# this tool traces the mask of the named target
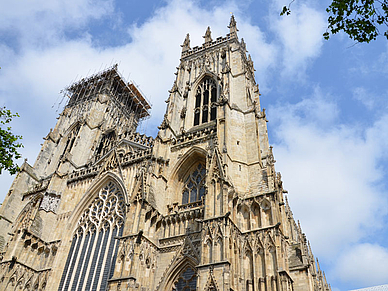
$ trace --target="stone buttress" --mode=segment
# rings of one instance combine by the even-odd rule
[[[300,224],[295,222],[282,185],[281,176],[274,168],[275,160],[268,139],[265,109],[260,108],[260,92],[255,80],[253,63],[243,39],[238,39],[236,21],[232,15],[227,36],[214,39],[208,26],[201,46],[191,47],[189,33],[185,38],[176,77],[168,96],[166,112],[155,138],[139,134],[136,130],[138,123],[149,115],[150,105],[137,87],[123,79],[115,66],[72,85],[64,90],[69,100],[55,127],[47,136],[34,166],[24,163],[14,181],[0,210],[0,245],[1,249],[0,290],[120,290],[222,290],[271,291],[330,290],[324,274],[316,262]]]

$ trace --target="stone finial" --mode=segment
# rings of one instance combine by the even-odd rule
[[[233,14],[232,14],[228,28],[230,29],[230,36],[233,37],[237,37],[237,33],[238,29],[237,28],[235,19]]]
[[[248,54],[248,63],[250,67],[252,70],[252,71],[256,70],[254,68],[254,64],[250,54]]]
[[[242,37],[241,42],[241,48],[243,49],[244,53],[247,52],[246,45],[244,40]]]
[[[212,42],[211,33],[210,27],[208,26],[204,36],[202,37],[205,38],[205,44]]]
[[[190,50],[190,37],[188,32],[183,43],[181,46],[182,48],[182,52],[184,52]]]

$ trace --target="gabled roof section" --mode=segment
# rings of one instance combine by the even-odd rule
[[[72,84],[63,90],[64,94],[70,98],[67,107],[71,107],[80,103],[97,98],[98,94],[108,94],[115,98],[113,98],[128,115],[132,112],[135,112],[138,116],[140,118],[148,117],[150,115],[149,111],[151,106],[144,95],[136,85],[132,82],[127,82],[121,75],[117,69],[118,65],[117,64],[105,70],[91,76],[87,78],[83,78],[79,81]]]

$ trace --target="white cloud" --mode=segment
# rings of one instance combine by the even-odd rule
[[[340,123],[337,104],[329,101],[316,90],[315,95],[296,104],[286,104],[268,109],[268,117],[270,121],[275,123],[275,128],[270,126],[270,131],[275,132],[277,141],[274,147],[275,157],[277,161],[277,170],[283,173],[284,186],[289,192],[289,199],[296,219],[302,220],[302,227],[311,241],[315,252],[320,255],[336,255],[345,247],[351,243],[357,242],[366,235],[367,231],[374,231],[380,227],[382,219],[387,213],[388,206],[386,194],[382,189],[383,170],[379,167],[381,159],[386,157],[388,122],[388,116],[384,116],[369,128],[361,128]]]
[[[338,260],[338,264],[333,272],[335,277],[341,278],[342,280],[367,287],[388,283],[388,249],[376,244],[364,243],[349,248],[342,253]]]
[[[79,0],[53,0],[49,1],[39,0],[30,0],[28,1],[19,0],[15,1],[8,1],[2,5],[2,16],[0,19],[0,32],[5,33],[12,37],[16,38],[18,43],[22,45],[33,44],[41,48],[48,44],[52,44],[62,38],[66,29],[78,28],[83,26],[92,19],[98,19],[113,12],[113,1],[109,0],[99,0],[95,1]]]
[[[367,109],[371,110],[374,108],[375,102],[374,103],[375,96],[371,96],[370,92],[366,92],[368,91],[364,88],[362,87],[357,87],[353,89],[353,98],[358,101],[362,103]]]
[[[73,81],[98,71],[117,61],[124,76],[135,81],[153,104],[152,118],[148,121],[148,129],[155,130],[164,113],[168,91],[173,83],[175,68],[179,63],[180,46],[187,32],[191,33],[191,46],[202,45],[206,26],[211,25],[213,39],[226,34],[231,10],[235,13],[240,37],[244,37],[247,47],[255,62],[256,74],[262,89],[270,91],[271,74],[277,74],[281,71],[287,79],[303,81],[310,63],[320,56],[323,43],[322,33],[325,28],[325,15],[302,0],[293,3],[291,16],[279,17],[279,11],[283,4],[278,1],[273,4],[268,16],[268,24],[276,37],[266,34],[262,28],[252,25],[249,17],[240,10],[240,3],[229,1],[216,8],[200,8],[197,2],[188,0],[170,0],[141,24],[135,23],[125,28],[132,41],[119,46],[103,48],[94,45],[96,37],[89,29],[90,22],[124,17],[122,13],[115,10],[113,0],[104,1],[70,0],[64,1],[18,0],[2,5],[3,15],[0,19],[0,33],[6,36],[0,42],[1,75],[0,102],[20,113],[21,117],[13,123],[14,131],[25,136],[23,153],[32,165],[39,150],[42,139],[55,124],[56,108],[61,99],[57,92]],[[381,218],[387,211],[386,191],[381,186],[383,175],[379,162],[388,157],[388,116],[383,116],[369,128],[362,128],[352,125],[341,124],[341,110],[330,96],[325,96],[317,87],[312,96],[297,103],[273,107],[268,109],[269,132],[276,133],[277,141],[274,148],[278,171],[282,171],[285,188],[289,190],[289,199],[296,219],[300,219],[315,252],[320,256],[336,254],[353,243],[354,247],[339,258],[338,268],[343,267],[343,278],[351,278],[350,257],[367,249],[354,245],[369,232],[376,231],[381,225]],[[5,182],[2,174],[0,200],[4,198],[11,180]],[[371,254],[385,256],[386,250],[369,244]],[[367,93],[360,88],[355,90],[353,98]],[[385,54],[380,57],[384,65],[387,59]],[[75,29],[77,36],[72,35]]]
[[[290,15],[279,16],[279,11],[282,6],[282,1],[276,1],[272,6],[272,13],[270,19],[270,27],[276,35],[280,42],[282,50],[283,75],[286,77],[296,77],[303,80],[306,69],[311,60],[319,56],[323,43],[323,39],[322,35],[326,28],[325,15],[317,10],[307,5],[302,1],[295,2],[292,6]]]
[[[238,27],[243,27],[244,37],[252,43],[252,47],[260,48],[251,53],[258,60],[257,67],[264,76],[265,70],[275,62],[275,49],[266,43],[264,35],[259,28],[248,23],[244,17],[239,17],[239,7],[232,1],[211,9],[202,9],[192,1],[183,1],[173,0],[157,10],[142,24],[133,24],[127,28],[131,42],[120,46],[104,48],[93,46],[93,35],[85,33],[82,37],[70,40],[60,37],[71,27],[86,25],[87,21],[114,14],[111,1],[102,1],[92,5],[87,0],[75,3],[67,1],[42,4],[31,2],[32,8],[28,10],[29,5],[19,11],[12,4],[8,9],[13,11],[6,18],[1,20],[0,29],[11,28],[17,37],[17,42],[23,44],[20,49],[15,50],[4,43],[0,45],[0,57],[3,61],[0,79],[2,86],[0,90],[0,100],[13,110],[19,112],[21,116],[13,125],[16,132],[23,135],[25,147],[22,151],[24,157],[28,157],[31,164],[38,153],[41,140],[55,124],[55,118],[59,112],[54,112],[61,100],[58,92],[73,81],[94,73],[113,63],[119,62],[119,69],[125,78],[133,79],[153,104],[152,118],[144,124],[148,124],[148,133],[154,133],[161,120],[165,110],[165,102],[174,79],[175,68],[179,63],[181,45],[187,32],[191,34],[191,46],[202,45],[207,24],[211,26],[213,39],[227,34],[231,10],[235,13]],[[31,32],[23,30],[31,20],[37,17],[43,13],[37,24],[31,24]],[[35,39],[45,38],[43,45],[36,45]],[[51,35],[55,35],[55,41],[50,40]],[[7,192],[5,185],[2,194]],[[81,21],[81,15],[85,16]]]

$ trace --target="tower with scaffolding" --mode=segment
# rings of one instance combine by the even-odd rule
[[[184,40],[180,62],[174,83],[168,97],[166,113],[155,138],[138,133],[136,129],[140,121],[148,117],[151,106],[135,84],[126,82],[115,66],[70,85],[63,92],[68,99],[55,127],[47,135],[34,165],[25,162],[13,183],[0,210],[0,290],[66,290],[216,291],[330,291],[330,287],[314,256],[300,224],[296,223],[286,197],[280,173],[276,172],[274,156],[268,138],[265,110],[260,108],[260,92],[255,80],[253,62],[247,51],[245,41],[238,39],[236,22],[232,15],[227,36],[212,39],[210,27],[206,31],[203,45],[191,48],[189,34]]]

